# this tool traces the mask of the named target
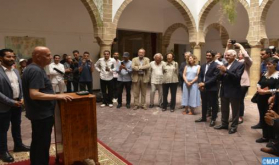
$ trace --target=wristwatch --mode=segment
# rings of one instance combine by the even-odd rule
[[[276,119],[272,119],[271,124],[272,127],[274,124],[274,120]]]

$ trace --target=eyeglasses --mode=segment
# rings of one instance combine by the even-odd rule
[[[261,54],[261,56],[264,56],[266,54]]]

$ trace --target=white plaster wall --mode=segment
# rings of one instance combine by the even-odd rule
[[[169,26],[170,26],[176,23],[181,23],[185,25],[185,21],[183,17],[179,11],[174,7],[173,7],[171,3],[169,8],[163,10],[164,24],[164,29],[163,31],[165,32]]]
[[[99,51],[99,47],[94,38],[92,22],[86,9],[80,1],[54,0],[25,0],[23,1],[13,0],[1,1],[0,10],[0,49],[5,47],[4,38],[6,36],[19,36],[40,37],[44,37],[46,40],[46,46],[50,48],[52,54],[64,54],[62,53],[72,54],[72,51],[76,49],[82,53],[85,51],[89,51],[95,61],[97,60],[97,56]],[[95,72],[93,75],[93,89],[99,89],[99,75]]]
[[[279,36],[279,30],[278,32],[279,26],[278,19],[274,18],[277,16],[279,16],[279,12],[278,8],[279,4],[279,0],[275,0],[277,1],[274,1],[272,5],[271,5],[267,14],[266,21],[266,29],[267,37],[273,39],[277,38],[278,40]]]
[[[195,24],[198,25],[198,17],[199,13],[203,6],[208,0],[198,0],[192,1],[194,0],[183,0],[183,1],[189,9],[195,21]],[[112,18],[114,18],[117,11],[121,5],[125,0],[113,0],[112,11],[113,9],[112,14]],[[130,2],[133,3],[135,2]],[[129,5],[131,5],[130,3]]]
[[[149,6],[145,3],[141,2],[138,0],[130,3],[128,7],[124,10],[119,20],[118,29],[132,30],[139,31],[156,32],[164,34],[168,27],[176,23],[185,23],[184,19],[181,14],[171,3],[167,4],[163,4],[168,8],[164,8]],[[166,50],[170,50],[174,48],[174,44],[189,44],[189,37],[187,32],[182,28],[178,28],[173,34],[169,46]]]
[[[235,22],[232,26],[227,20],[227,17],[220,12],[220,7],[219,3],[215,5],[209,13],[206,19],[204,29],[206,29],[210,24],[215,23],[220,23],[225,27],[229,34],[230,38],[235,39],[240,42],[242,42],[246,41],[246,37],[248,33],[249,24],[248,15],[244,7],[239,3],[238,2],[237,11],[237,17]]]
[[[259,0],[259,5],[261,5],[263,1],[264,0]]]
[[[208,0],[194,0],[196,1],[190,0],[183,0],[183,1],[191,12],[192,15],[195,21],[195,23],[198,30],[198,24],[199,14],[201,10],[204,5]]]
[[[174,50],[174,44],[189,44],[189,37],[187,32],[182,28],[179,28],[175,31],[174,32],[171,37],[170,43],[167,49],[167,51]]]
[[[118,24],[118,29],[131,30],[143,31],[152,32],[163,32],[164,28],[164,24],[163,11],[158,8],[153,8],[149,6],[146,4],[141,3],[137,0],[130,3],[126,9],[125,9],[120,17]]]
[[[224,52],[225,49],[223,48],[220,36],[220,34],[216,29],[212,28],[210,28],[207,34],[205,39],[205,43],[203,47],[202,46],[201,62],[202,64],[206,62],[205,54],[207,50],[214,50],[221,53],[225,53]]]
[[[112,0],[112,20],[113,20],[118,10],[122,4],[125,0]]]

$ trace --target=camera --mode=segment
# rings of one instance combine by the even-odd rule
[[[230,40],[230,41],[233,46],[236,42],[236,40]]]
[[[272,54],[275,54],[276,52],[276,47],[274,46],[269,46],[269,48],[272,52]]]

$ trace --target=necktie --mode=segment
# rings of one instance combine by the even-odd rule
[[[206,66],[204,76],[204,83],[205,81],[205,76],[209,67],[209,63],[207,63]]]

